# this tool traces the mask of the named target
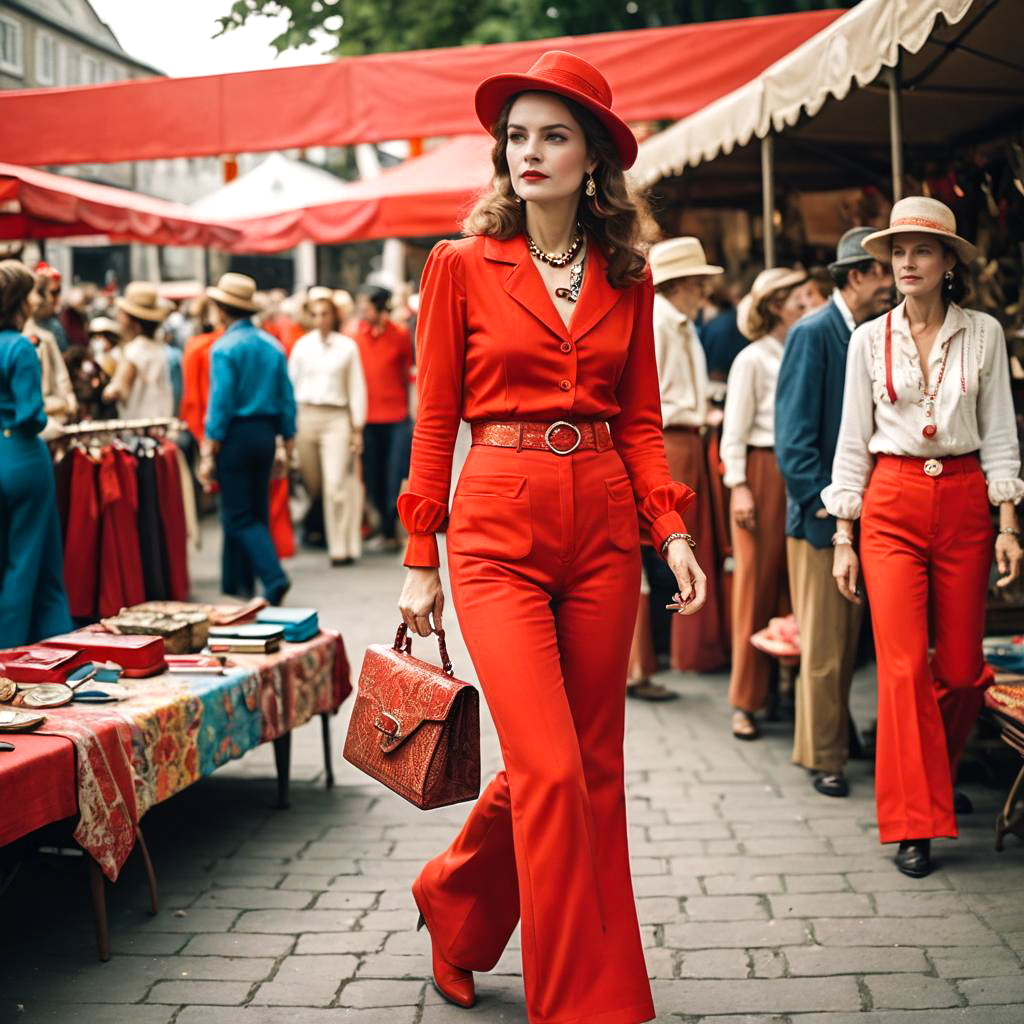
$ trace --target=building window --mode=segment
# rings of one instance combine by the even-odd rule
[[[81,53],[74,49],[69,47],[67,52],[66,73],[66,81],[69,86],[74,86],[82,83],[82,58]]]
[[[83,84],[89,85],[98,83],[102,81],[102,62],[95,58],[87,55],[82,58],[82,74]]]
[[[53,85],[56,81],[56,42],[53,36],[46,32],[38,31],[36,35],[36,53],[35,76],[37,81],[43,85]]]
[[[24,72],[23,59],[23,41],[22,28],[19,22],[6,16],[0,15],[0,70],[21,76]]]

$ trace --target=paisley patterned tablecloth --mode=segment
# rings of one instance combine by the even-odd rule
[[[79,821],[74,837],[113,882],[135,844],[135,826],[148,809],[262,743],[273,740],[324,712],[335,712],[351,691],[349,664],[340,634],[326,631],[303,644],[285,644],[277,655],[232,655],[236,667],[225,676],[164,674],[146,679],[122,680],[133,696],[117,705],[74,704],[48,710],[42,732],[66,737],[75,743]]]

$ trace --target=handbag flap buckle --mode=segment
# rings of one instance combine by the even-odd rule
[[[377,715],[374,723],[375,727],[393,740],[400,740],[402,738],[402,729],[401,722],[397,716],[397,713],[382,711]]]

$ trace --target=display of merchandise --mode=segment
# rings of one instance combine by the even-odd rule
[[[22,732],[34,730],[43,724],[47,720],[45,715],[25,711],[0,708],[0,732]]]
[[[284,641],[291,643],[298,643],[307,641],[318,635],[320,630],[317,610],[312,608],[282,607],[271,606],[258,611],[256,618],[256,622],[280,625],[284,628]]]
[[[57,650],[42,645],[0,652],[0,670],[6,678],[17,683],[64,683],[72,671],[88,659],[78,650]]]
[[[186,483],[187,468],[175,444],[165,438],[147,436],[162,427],[138,427],[116,420],[109,424],[87,424],[72,428],[54,450],[54,470],[64,546],[64,578],[72,616],[81,621],[116,615],[124,608],[150,600],[186,600],[190,591],[187,564],[186,492],[191,498],[191,478]]]
[[[68,649],[80,652],[89,658],[112,661],[121,666],[125,677],[140,677],[154,675],[166,671],[164,638],[157,636],[127,636],[81,630],[42,641],[45,647]]]

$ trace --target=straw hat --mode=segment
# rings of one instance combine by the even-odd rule
[[[128,283],[123,296],[116,299],[117,307],[130,316],[143,321],[160,323],[165,319],[169,311],[162,303],[155,284],[141,281]]]
[[[565,51],[553,50],[543,54],[525,74],[508,73],[489,77],[478,86],[475,98],[475,108],[479,119],[487,131],[491,133],[508,98],[525,91],[547,91],[568,98],[588,109],[604,124],[616,148],[623,169],[628,169],[636,160],[638,148],[636,139],[627,123],[611,111],[612,91],[605,77],[586,60]]]
[[[750,292],[740,300],[737,306],[737,326],[741,333],[750,340],[757,340],[763,333],[757,308],[762,300],[776,292],[793,287],[804,282],[808,277],[804,271],[787,268],[771,268],[763,271],[756,277]]]
[[[669,280],[697,275],[706,276],[723,274],[723,267],[709,264],[700,241],[695,236],[679,237],[656,243],[650,250],[649,261],[655,286]]]
[[[968,264],[978,254],[975,246],[957,234],[955,216],[951,209],[939,200],[922,196],[912,196],[901,200],[892,207],[889,228],[872,233],[863,240],[863,246],[874,259],[886,262],[891,261],[891,237],[898,234],[921,233],[935,235],[941,238],[954,250],[961,261]]]
[[[322,286],[314,286],[309,289],[306,296],[306,304],[307,308],[311,308],[313,303],[320,301],[325,301],[329,302],[333,305],[335,300],[334,297],[335,293],[332,289]]]
[[[97,316],[90,321],[89,326],[89,335],[104,334],[108,334],[120,337],[122,332],[120,326],[116,321],[104,316]]]
[[[219,280],[217,285],[206,288],[206,293],[209,297],[226,306],[248,312],[257,312],[258,306],[254,298],[256,290],[256,282],[249,276],[236,273],[225,273]]]

